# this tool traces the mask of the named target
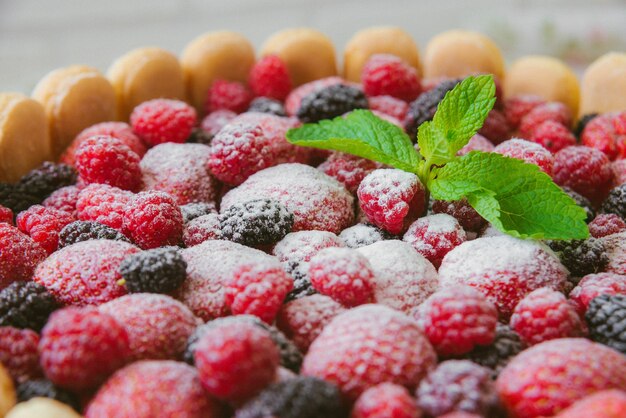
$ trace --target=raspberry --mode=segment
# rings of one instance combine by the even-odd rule
[[[582,338],[563,338],[540,343],[524,351],[514,358],[501,372],[496,382],[496,386],[501,400],[512,416],[525,417],[552,416],[581,398],[600,390],[616,388],[622,390],[626,389],[626,357],[609,348]],[[551,388],[564,388],[568,390],[551,390]]]
[[[557,290],[563,289],[567,279],[567,271],[552,252],[546,247],[535,242],[517,239],[506,235],[481,238],[466,242],[457,247],[447,254],[439,270],[439,278],[441,287],[451,287],[463,284],[473,287],[482,293],[497,306],[501,318],[508,318],[519,301],[527,294],[538,288],[545,287]]]
[[[613,178],[609,160],[604,154],[597,150],[583,146],[571,146],[556,153],[553,174],[554,181],[561,186],[565,186],[570,188],[587,198],[594,204],[598,204],[608,195]]]
[[[0,326],[0,362],[7,370],[15,382],[20,383],[30,379],[40,377],[42,373],[39,363],[39,351],[38,353],[39,335],[31,329],[22,330],[9,326]]]
[[[14,215],[12,210],[8,208],[1,205],[0,206],[0,223],[6,223],[10,225],[13,225],[13,221]]]
[[[507,120],[503,113],[493,108],[489,113],[483,125],[477,133],[490,140],[493,144],[498,144],[508,139],[510,130]]]
[[[336,84],[319,89],[308,94],[302,98],[299,108],[297,112],[297,117],[303,122],[314,123],[324,119],[331,119],[349,112],[355,109],[368,109],[368,101],[363,91],[358,87],[341,84]]]
[[[257,61],[252,68],[249,75],[248,82],[253,93],[257,96],[262,96],[281,101],[285,100],[292,88],[292,84],[287,67],[283,61],[276,55],[268,55]]]
[[[621,160],[616,160],[611,163],[611,169],[614,174],[614,186],[618,186],[626,183],[626,158]]]
[[[19,186],[30,195],[36,197],[36,204],[41,202],[55,191],[63,187],[72,185],[76,182],[77,174],[73,168],[65,164],[54,163],[46,161],[40,166],[32,170],[22,177],[19,182]]]
[[[374,96],[387,95],[398,98],[407,102],[414,100],[418,97],[421,91],[421,86],[419,77],[417,71],[400,58],[390,54],[375,54],[370,57],[363,67],[361,74],[361,80],[365,94],[368,96]]]
[[[75,218],[77,218],[77,213],[76,206],[80,189],[75,186],[66,186],[57,190],[42,202],[42,206],[66,212],[73,216]]]
[[[554,162],[554,158],[550,151],[541,144],[532,142],[526,140],[514,138],[501,143],[492,151],[508,157],[519,159],[528,163],[537,165],[542,171],[551,176]]]
[[[60,162],[64,163],[71,166],[75,166],[75,152],[82,143],[89,138],[95,136],[103,136],[112,137],[117,139],[127,146],[141,158],[147,151],[146,147],[140,139],[133,132],[131,126],[124,122],[103,122],[90,126],[79,133],[67,149],[63,153],[60,158]]]
[[[198,202],[186,204],[180,207],[183,218],[184,223],[186,224],[195,219],[208,214],[217,214],[217,208],[215,203]]]
[[[211,214],[204,215],[194,219],[185,225],[183,233],[183,241],[186,247],[191,247],[208,240],[217,240],[222,238],[221,228],[218,215],[214,213],[209,213]]]
[[[156,190],[165,192],[171,195],[179,205],[183,205],[194,202],[213,202],[217,197],[217,184],[211,176],[208,167],[210,155],[210,147],[200,144],[186,144],[164,143],[151,148],[145,155],[140,164],[144,183],[144,190]]]
[[[589,395],[577,401],[569,407],[559,413],[556,417],[559,418],[618,418],[626,416],[626,392],[614,389],[599,391]]]
[[[30,280],[37,265],[46,258],[46,253],[44,249],[27,235],[20,232],[17,228],[5,223],[0,223],[0,290],[5,288],[15,281],[26,281]]]
[[[78,308],[70,307],[54,312],[42,332],[39,348],[41,357],[41,364],[47,378],[59,386],[75,391],[82,391],[95,387],[101,383],[113,372],[124,365],[129,358],[129,338],[121,323],[109,315],[90,307],[84,308]]]
[[[432,212],[435,214],[446,214],[454,217],[464,230],[474,232],[479,232],[486,225],[486,220],[480,216],[472,206],[468,202],[465,198],[464,199],[452,202],[437,200],[434,201],[432,205]]]
[[[425,211],[425,188],[414,174],[395,169],[377,169],[366,176],[359,186],[358,191],[359,205],[373,224],[393,234],[398,234],[406,230],[411,223]]]
[[[153,146],[167,142],[184,143],[190,135],[192,130],[196,122],[197,117],[195,109],[184,102],[178,100],[166,99],[154,99],[142,103],[133,110],[130,116],[130,123],[135,134],[139,136],[148,145]]]
[[[212,139],[221,129],[232,121],[238,114],[229,110],[223,109],[212,112],[203,118],[200,124],[200,128]]]
[[[457,156],[462,156],[467,154],[472,151],[492,152],[494,149],[493,143],[483,136],[479,134],[475,134],[469,141],[466,145],[457,152]]]
[[[613,234],[621,232],[626,230],[626,222],[616,214],[598,214],[588,226],[591,236],[595,238],[601,238]]]
[[[431,89],[420,95],[417,99],[410,103],[409,108],[404,123],[406,130],[412,140],[416,140],[417,129],[423,122],[432,120],[439,104],[443,99],[448,91],[452,90],[461,80],[444,80]]]
[[[626,184],[623,184],[612,189],[602,204],[602,211],[605,213],[610,213],[618,215],[621,219],[626,219]]]
[[[562,124],[551,120],[547,120],[536,127],[532,132],[529,138],[531,141],[541,145],[551,152],[555,153],[566,147],[576,145],[576,138],[568,128]]]
[[[311,259],[309,267],[309,277],[314,288],[322,294],[329,296],[344,306],[351,307],[371,302],[373,294],[372,285],[374,278],[374,273],[366,257],[352,249],[342,248],[328,248],[319,252]]]
[[[216,325],[206,330],[205,334],[200,338],[196,346],[194,358],[202,384],[207,393],[220,399],[232,401],[240,401],[248,399],[257,394],[274,380],[279,362],[279,352],[268,332],[255,325],[241,321]]]
[[[551,241],[547,244],[556,252],[560,260],[573,277],[581,277],[586,275],[603,271],[609,262],[609,258],[606,252],[606,249],[602,241],[594,238],[590,238],[586,240],[558,241]]]
[[[421,332],[416,322],[398,311],[379,305],[363,305],[338,315],[328,324],[310,347],[303,363],[302,374],[321,378],[337,385],[347,398],[354,400],[366,390],[380,383],[388,382],[406,386],[410,389],[415,388],[421,379],[436,362],[436,356],[428,341]]]
[[[139,193],[128,203],[123,224],[124,233],[143,249],[149,249],[167,245],[175,245],[182,241],[183,224],[182,215],[179,207],[170,195],[164,192],[153,191]]]
[[[425,334],[439,355],[443,356],[458,355],[467,353],[477,346],[483,346],[491,344],[495,337],[496,324],[498,320],[496,307],[483,295],[479,292],[466,286],[440,290],[431,295],[418,309],[416,316]]]
[[[366,246],[382,240],[391,239],[391,235],[384,231],[372,225],[360,223],[345,229],[340,233],[339,237],[345,244],[348,248],[358,248]]]
[[[619,114],[615,113],[610,113],[597,116],[590,120],[584,128],[581,135],[581,140],[582,144],[599,150],[605,154],[611,160],[626,157],[626,149],[623,145],[626,141],[626,132],[618,131],[619,119]]]
[[[507,99],[505,102],[505,108],[504,112],[508,123],[513,130],[516,130],[524,117],[536,107],[547,102],[538,96],[526,95],[518,95]]]
[[[75,154],[77,170],[82,180],[88,183],[97,183],[106,184],[126,190],[136,191],[141,186],[141,172],[139,164],[140,158],[131,149],[120,141],[112,137],[96,136],[85,139],[77,149]]]
[[[402,122],[406,118],[409,106],[405,101],[388,95],[368,97],[368,101],[369,109],[374,112],[378,112],[392,117]]]
[[[59,242],[59,234],[64,227],[74,221],[73,216],[65,212],[39,205],[33,205],[27,210],[19,214],[16,219],[17,227],[23,232],[27,234],[49,254],[53,253],[58,248]]]
[[[479,415],[478,415],[470,413],[458,411],[459,412],[453,412],[442,415],[437,418],[483,418]]]
[[[346,83],[341,77],[333,76],[306,83],[292,90],[285,100],[285,108],[288,115],[295,116],[301,104],[302,99],[309,94],[329,86]]]
[[[254,112],[271,114],[277,116],[283,117],[287,116],[283,106],[282,102],[268,98],[264,97],[257,97],[251,102],[247,112]]]
[[[477,346],[471,352],[467,353],[466,357],[475,363],[488,368],[492,370],[492,377],[497,377],[500,372],[513,357],[523,350],[525,346],[522,342],[520,336],[507,325],[499,323],[496,326],[495,340],[489,346]]]
[[[467,360],[449,360],[441,363],[421,381],[416,393],[417,404],[423,411],[431,416],[437,416],[456,411],[460,411],[478,414],[482,416],[493,416],[499,411],[499,401],[489,369],[480,366]]]
[[[345,311],[345,308],[330,298],[324,295],[314,294],[315,295],[305,296],[291,301],[283,305],[277,317],[277,326],[289,339],[293,341],[300,350],[304,352],[308,351],[310,345],[319,335],[327,324],[337,315]]]
[[[341,183],[352,193],[356,193],[360,183],[367,175],[376,169],[381,167],[381,164],[362,158],[338,152],[333,152],[322,164],[318,166],[319,170],[334,178]]]
[[[571,126],[572,122],[571,112],[565,105],[559,102],[548,102],[548,103],[537,105],[521,119],[519,127],[519,133],[524,138],[530,138],[537,127],[546,121],[553,121],[561,124],[567,127]]]
[[[86,408],[85,418],[107,418],[111,417],[128,418],[178,417],[185,418],[220,418],[219,406],[204,393],[198,374],[194,368],[183,363],[172,361],[139,361],[125,367],[116,372],[99,390]]]
[[[76,207],[78,219],[82,221],[94,221],[103,224],[119,231],[122,231],[123,222],[123,218],[127,205],[133,197],[131,193],[118,188],[102,184],[90,184],[79,192]]]
[[[186,263],[176,247],[164,247],[145,251],[131,255],[124,260],[120,265],[119,270],[125,281],[125,285],[130,293],[137,293],[141,292],[154,293],[168,293],[178,288],[186,278]]]
[[[611,272],[623,275],[626,275],[626,232],[622,232],[617,234],[613,234],[602,239],[602,242],[605,246],[609,261],[605,269],[606,272]]]
[[[603,273],[590,274],[582,278],[576,287],[570,292],[569,296],[570,300],[581,316],[584,315],[590,302],[595,298],[603,294],[610,295],[618,295],[622,294],[626,295],[626,276],[613,273],[601,272]]]
[[[10,326],[18,328],[29,328],[35,331],[39,332],[43,327],[47,321],[50,314],[58,307],[52,295],[42,286],[36,283],[30,281],[26,282],[19,281],[11,284],[0,292],[0,326]]]
[[[75,221],[65,226],[59,234],[59,249],[76,243],[91,240],[103,239],[119,241],[130,243],[130,240],[120,232],[103,224],[92,221]]]
[[[16,389],[18,398],[18,402],[22,403],[34,398],[46,398],[53,399],[69,406],[76,411],[80,411],[81,409],[79,402],[75,395],[55,385],[47,379],[34,379],[21,382]]]
[[[409,243],[418,252],[426,258],[437,268],[440,266],[442,260],[447,253],[462,243],[466,240],[466,234],[454,217],[446,214],[435,214],[420,218],[413,222],[403,237],[403,241]]]
[[[248,108],[253,96],[244,84],[236,81],[230,81],[219,79],[214,81],[211,87],[208,91],[204,109],[206,114],[219,110],[225,109],[237,113],[242,113]]]
[[[586,222],[590,222],[596,215],[595,209],[591,203],[587,198],[567,187],[562,187],[562,190],[567,194],[574,200],[577,205],[584,209],[587,215]]]
[[[91,240],[78,243],[61,249],[54,253],[41,263],[35,272],[33,280],[46,287],[59,303],[83,306],[100,304],[126,294],[126,288],[118,283],[122,278],[118,270],[120,264],[126,256],[140,251],[134,245],[119,241],[103,240]]]
[[[382,383],[364,391],[354,404],[351,417],[356,418],[419,418],[421,413],[407,389],[401,386],[390,383]]]

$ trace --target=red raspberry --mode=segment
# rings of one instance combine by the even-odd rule
[[[521,95],[508,98],[505,102],[505,108],[504,112],[507,120],[510,126],[513,130],[517,130],[523,118],[536,107],[547,103],[543,99],[537,96],[527,95]]]
[[[15,382],[20,383],[43,376],[39,363],[39,353],[38,348],[39,340],[39,335],[35,332],[29,329],[19,329],[8,326],[0,326],[0,362],[7,370]]]
[[[95,136],[102,136],[113,137],[119,140],[127,146],[141,158],[146,153],[147,149],[144,143],[134,133],[130,125],[123,122],[103,122],[91,126],[80,132],[69,146],[60,157],[60,162],[73,166],[75,165],[75,152],[82,143],[89,138]]]
[[[507,157],[519,159],[527,163],[536,165],[544,172],[550,176],[552,173],[554,158],[552,153],[541,144],[521,139],[514,138],[497,145],[493,151]],[[549,121],[544,123],[554,123]]]
[[[439,290],[431,295],[418,309],[417,316],[421,328],[440,356],[460,355],[469,352],[477,346],[483,346],[491,344],[495,338],[496,326],[498,321],[497,308],[483,294],[467,286],[461,286]]]
[[[194,357],[196,366],[203,386],[209,394],[218,398],[230,401],[242,401],[250,398],[274,381],[279,363],[279,352],[268,331],[248,322],[237,322],[233,321],[209,327],[196,344]]]
[[[538,288],[547,287],[557,290],[563,289],[567,280],[568,272],[553,253],[546,247],[534,241],[517,239],[507,235],[479,238],[462,244],[449,252],[443,261],[439,270],[439,278],[441,287],[453,287],[462,284],[468,285],[478,290],[496,305],[502,318],[508,318],[519,301],[527,294]]]
[[[179,205],[196,202],[203,202],[210,203],[216,200],[218,192],[218,186],[210,174],[208,167],[210,148],[202,144],[187,144],[165,143],[151,148],[142,159],[140,164],[143,177],[144,190],[156,190],[165,192],[171,195]]]
[[[223,109],[212,112],[203,118],[200,124],[200,128],[207,133],[212,137],[216,135],[221,129],[232,121],[237,115],[236,113],[229,110]]]
[[[613,234],[603,238],[602,241],[606,249],[606,254],[608,255],[609,261],[605,268],[605,271],[623,275],[626,275],[626,232],[620,232],[622,233]]]
[[[446,214],[435,214],[420,218],[413,222],[403,237],[403,241],[409,243],[414,249],[425,257],[437,268],[440,266],[442,260],[446,254],[454,248],[466,241],[466,233],[455,218]]]
[[[558,122],[547,120],[536,127],[530,136],[529,139],[534,142],[541,145],[554,154],[565,147],[576,145],[576,138],[572,132],[564,125]]]
[[[559,413],[556,417],[559,418],[620,418],[626,416],[626,393],[620,390],[612,389],[601,391],[591,394],[576,402],[569,407]]]
[[[483,136],[479,134],[475,134],[464,147],[460,149],[457,153],[458,156],[462,156],[467,154],[472,151],[491,152],[495,149],[493,143]]]
[[[69,213],[46,207],[39,205],[34,205],[22,212],[18,215],[16,220],[17,226],[21,231],[27,234],[45,250],[49,254],[53,253],[58,247],[60,231],[67,225],[76,219]]]
[[[133,131],[146,143],[151,146],[167,142],[184,143],[190,135],[193,127],[195,126],[197,117],[195,109],[183,101],[168,99],[154,99],[142,103],[133,110],[130,116],[130,121]]]
[[[360,206],[367,216],[369,220],[377,226],[393,234],[398,234],[406,230],[411,223],[424,212],[425,204],[425,188],[414,174],[395,169],[378,169],[367,175],[360,184],[357,192]]]
[[[595,149],[584,146],[573,146],[563,149],[555,154],[555,161],[553,171],[553,176],[554,180],[558,185],[568,187],[592,201],[592,203],[597,204],[601,202],[609,193],[613,179],[613,175],[608,158],[601,152]]]
[[[531,347],[514,357],[502,371],[495,384],[501,399],[511,415],[522,418],[528,417],[551,416],[582,398],[597,391],[616,388],[626,391],[626,356],[603,345],[580,338],[562,338],[541,343]],[[558,388],[568,388],[562,391]]]
[[[357,400],[353,408],[351,418],[421,418],[421,413],[407,389],[402,386],[390,383],[382,383],[365,390]]]
[[[598,214],[588,226],[591,236],[595,238],[601,238],[613,234],[622,232],[626,230],[626,222],[616,214]]]
[[[582,278],[576,287],[570,292],[569,297],[580,316],[584,316],[588,306],[592,299],[603,294],[610,295],[626,295],[626,276],[613,273],[603,272],[602,273],[590,274]]]
[[[292,90],[285,100],[285,109],[288,115],[295,116],[300,106],[302,99],[309,94],[330,86],[340,84],[347,84],[342,78],[335,76],[330,77],[324,78],[306,83]]]
[[[381,164],[362,158],[348,154],[338,152],[334,152],[322,164],[318,166],[319,170],[334,178],[341,183],[352,193],[356,193],[357,189],[363,178],[376,169],[381,167]]]
[[[10,225],[13,225],[13,217],[14,215],[12,210],[8,208],[1,205],[0,206],[0,223],[6,223]]]
[[[502,112],[493,108],[489,113],[483,125],[478,133],[486,138],[496,145],[506,140],[510,137],[510,128],[506,118]]]
[[[344,306],[351,307],[371,302],[373,294],[372,285],[374,278],[374,273],[366,257],[355,250],[346,248],[328,248],[321,251],[311,259],[309,267],[309,275],[312,286],[320,293],[329,296]]]
[[[191,247],[208,240],[216,240],[221,238],[221,232],[219,218],[219,214],[208,214],[199,217],[192,220],[184,226],[183,237],[183,241],[186,247]]]
[[[403,100],[407,102],[415,100],[421,91],[420,79],[416,70],[400,58],[390,54],[375,54],[369,58],[363,67],[361,74],[361,80],[365,94],[371,96],[389,95]]]
[[[218,405],[205,394],[199,379],[197,371],[192,367],[183,363],[172,361],[139,361],[120,369],[102,386],[86,408],[85,418],[143,418],[166,417],[195,418],[217,418],[221,416]]]
[[[58,250],[41,263],[35,272],[33,280],[46,287],[59,303],[70,305],[97,305],[111,300],[126,294],[126,288],[119,283],[122,277],[118,270],[120,264],[126,256],[141,251],[136,246],[121,241],[101,240],[90,240],[77,243]]]
[[[289,339],[293,341],[302,352],[308,351],[310,345],[319,335],[327,324],[336,316],[345,311],[345,308],[330,298],[326,296],[318,294],[302,297],[289,302],[283,305],[277,317],[277,326]]]
[[[459,411],[455,412],[453,412],[442,415],[437,418],[484,418],[480,415],[475,414]]]
[[[66,212],[70,214],[73,218],[78,218],[76,206],[80,190],[77,186],[67,186],[59,189],[54,192],[47,198],[43,201],[42,206]]]
[[[549,102],[534,107],[529,113],[522,118],[519,127],[519,132],[522,137],[529,138],[533,135],[534,130],[544,122],[550,120],[561,124],[567,127],[571,126],[572,122],[572,118],[570,110],[563,104],[559,102]]]
[[[416,322],[402,313],[381,305],[363,305],[338,315],[325,327],[320,335],[313,343],[304,359],[301,374],[321,378],[337,385],[347,398],[354,400],[366,390],[383,382],[389,382],[405,386],[411,389],[415,388],[421,379],[436,362],[435,352],[420,330]]]
[[[584,325],[572,304],[568,303],[563,293],[546,288],[540,288],[530,293],[521,300],[515,308],[510,320],[510,325],[513,330],[518,333],[524,342],[530,346],[545,341],[558,338],[576,337],[583,336]]]
[[[455,218],[464,230],[479,233],[486,224],[486,220],[480,216],[472,206],[468,202],[465,198],[461,200],[451,202],[438,200],[435,200],[432,205],[432,212],[436,214],[441,213],[447,214]]]
[[[23,233],[17,228],[5,223],[0,223],[0,291],[13,282],[18,281],[26,281],[30,280],[37,265],[46,258],[46,253],[44,249],[27,235]]]
[[[109,315],[90,307],[84,308],[78,308],[70,307],[54,312],[43,329],[39,346],[42,367],[47,377],[55,384],[78,392],[95,387],[104,381],[108,376],[127,362],[130,355],[128,335],[121,323]]]
[[[392,117],[400,121],[405,120],[409,106],[406,101],[387,95],[380,96],[368,97],[369,110],[376,111]]]
[[[248,108],[253,96],[244,84],[236,81],[230,81],[219,79],[214,81],[210,89],[208,90],[205,105],[205,113],[208,114],[215,111],[224,109],[239,113],[245,112]]]
[[[614,174],[614,179],[613,186],[616,187],[622,184],[626,183],[626,159],[622,159],[620,160],[616,160],[611,163],[611,169]]]
[[[176,245],[182,241],[183,223],[182,214],[174,199],[167,193],[155,191],[137,193],[128,204],[125,212],[123,225],[124,233],[143,249],[155,248],[168,245]]]
[[[262,58],[254,64],[249,74],[248,82],[252,91],[256,96],[272,98],[281,101],[285,100],[292,88],[292,84],[287,67],[283,61],[276,55],[269,55]]]
[[[78,219],[84,221],[95,221],[121,231],[123,226],[123,218],[127,205],[132,198],[133,194],[118,188],[102,184],[91,184],[80,191],[76,203],[76,207]]]
[[[585,127],[581,135],[582,144],[602,151],[611,160],[622,158],[626,158],[626,132],[621,124],[626,112],[621,113],[612,113],[600,115],[592,119]]]

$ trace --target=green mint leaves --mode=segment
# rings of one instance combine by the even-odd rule
[[[589,236],[585,212],[544,173],[535,165],[493,153],[472,152],[462,157],[456,157],[457,153],[481,127],[495,102],[495,86],[492,76],[467,77],[447,94],[440,104],[432,121],[423,123],[418,130],[419,154],[414,148],[410,139],[402,129],[377,117],[367,110],[355,110],[347,116],[305,125],[287,132],[288,142],[298,145],[340,151],[380,162],[405,171],[416,173],[435,199],[452,201],[464,198],[486,219],[501,231],[520,238],[549,239],[583,239]]]

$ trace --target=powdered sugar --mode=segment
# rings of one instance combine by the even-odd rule
[[[413,248],[429,260],[436,268],[440,265],[443,258],[448,252],[466,240],[466,234],[454,217],[446,214],[436,214],[420,218],[411,225],[403,237],[403,241],[411,244]]]
[[[339,234],[339,238],[350,248],[357,248],[372,244],[376,242],[381,241],[388,238],[388,234],[374,226],[360,223],[345,229]]]
[[[610,259],[605,271],[623,275],[626,275],[626,232],[621,232],[616,234],[612,234],[602,238],[602,243],[605,245],[607,254]]]

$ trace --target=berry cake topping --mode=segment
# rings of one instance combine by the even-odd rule
[[[14,215],[12,210],[8,208],[1,205],[0,206],[0,223],[6,223],[10,225],[13,225],[13,221]]]
[[[221,213],[219,217],[221,234],[223,238],[248,246],[271,244],[280,240],[293,229],[294,215],[288,211],[284,205],[277,201],[269,199],[257,199],[246,202],[232,205]]]
[[[149,292],[150,293],[168,293],[173,291],[179,287],[186,278],[186,270],[187,264],[176,247],[162,247],[133,254],[124,259],[119,268],[127,289],[131,293]]]
[[[347,247],[352,248],[358,248],[369,245],[382,240],[390,239],[392,236],[383,230],[372,225],[360,223],[345,229],[339,234],[339,238],[344,242]]]
[[[203,118],[200,124],[200,128],[212,139],[219,131],[237,116],[237,113],[224,109],[212,112]]]
[[[215,203],[197,202],[195,203],[190,203],[183,205],[180,207],[183,218],[184,223],[186,224],[195,219],[204,215],[211,214],[218,214],[217,208]]]
[[[30,379],[37,378],[42,376],[42,371],[39,364],[39,355],[38,346],[40,339],[37,333],[28,329],[21,330],[10,326],[0,326],[0,362],[6,369],[16,383],[24,382]]]
[[[591,300],[585,314],[585,318],[589,328],[590,337],[595,341],[610,347],[626,355],[626,339],[625,335],[626,327],[626,295],[617,295],[603,294]]]
[[[606,154],[609,159],[613,160],[626,157],[626,148],[624,144],[626,141],[626,130],[619,126],[620,122],[623,118],[624,112],[620,113],[611,113],[599,115],[593,118],[587,123],[582,131],[581,138],[582,144],[599,150]]]
[[[530,138],[538,127],[546,121],[554,121],[567,127],[571,126],[572,120],[571,113],[567,107],[563,104],[558,102],[548,102],[550,103],[541,104],[536,106],[521,119],[519,127],[520,135],[525,138]]]
[[[148,145],[153,146],[167,142],[181,143],[186,141],[190,134],[193,127],[196,123],[196,111],[190,106],[184,102],[176,100],[166,99],[154,99],[145,102],[136,107],[133,111],[130,117],[130,121],[133,131]]]
[[[375,169],[380,168],[381,164],[345,153],[333,152],[317,169],[334,178],[341,183],[352,193],[356,193],[360,183],[365,177]]]
[[[447,80],[442,82],[432,89],[422,94],[410,104],[404,123],[407,132],[411,138],[416,138],[417,128],[424,122],[432,120],[440,102],[442,101],[447,92],[453,89],[457,84],[459,80]]]
[[[265,97],[257,97],[251,102],[247,112],[254,112],[271,114],[277,116],[285,117],[286,113],[283,105],[280,101],[272,99]]]
[[[420,418],[421,412],[406,388],[402,386],[391,383],[382,383],[368,389],[359,396],[353,408],[352,413],[352,418],[380,418],[384,417],[393,418]]]
[[[609,258],[602,240],[591,238],[585,240],[559,241],[550,241],[546,243],[555,251],[563,265],[568,269],[571,275],[577,278],[590,274],[603,271],[609,262]]]
[[[64,227],[71,223],[75,220],[74,216],[66,212],[38,205],[34,205],[25,211],[19,213],[16,219],[16,226],[23,232],[27,234],[45,250],[47,254],[53,253],[59,246],[59,236]]]
[[[612,189],[607,197],[604,201],[602,205],[602,211],[605,213],[610,213],[615,214],[622,218],[622,219],[626,219],[626,183]]]
[[[236,81],[230,81],[219,79],[214,81],[207,94],[205,105],[205,113],[208,114],[215,111],[222,110],[228,110],[237,113],[243,113],[248,107],[253,97],[251,93],[244,84]]]
[[[486,224],[486,220],[476,212],[476,211],[468,202],[466,198],[451,202],[439,200],[432,201],[432,212],[436,214],[441,213],[447,214],[455,218],[463,229],[470,232],[480,232]]]
[[[545,103],[543,99],[537,96],[529,95],[517,95],[507,99],[504,104],[505,110],[505,114],[508,123],[512,129],[517,129],[523,118],[536,107]]]
[[[626,415],[626,392],[616,389],[599,391],[585,397],[559,413],[556,417],[560,418],[618,418]]]
[[[543,171],[547,174],[551,175],[554,162],[554,158],[549,150],[540,145],[541,144],[515,138],[506,141],[496,146],[493,152],[499,153],[505,156],[522,160],[528,163],[535,164]]]
[[[368,97],[369,109],[375,112],[392,117],[401,122],[405,120],[409,106],[405,101],[388,95],[378,96]]]
[[[76,204],[76,208],[78,219],[82,221],[95,221],[120,231],[122,230],[126,207],[133,195],[131,193],[118,188],[102,184],[92,184],[87,186],[79,192]]]
[[[120,241],[131,243],[127,237],[117,230],[100,223],[92,221],[75,221],[65,226],[59,233],[59,249],[76,243],[85,241],[102,239]]]
[[[606,249],[609,261],[606,267],[605,271],[619,274],[626,275],[626,232],[622,232],[610,235],[601,239]]]
[[[219,215],[216,213],[210,213],[198,217],[185,224],[183,234],[183,241],[186,247],[191,247],[199,244],[205,241],[210,240],[222,239],[222,235]]]
[[[533,129],[532,133],[529,138],[533,142],[542,146],[547,150],[553,153],[557,152],[564,148],[571,146],[576,145],[576,138],[572,132],[567,127],[560,123],[548,119]]]
[[[250,72],[248,82],[253,93],[257,96],[265,97],[281,101],[285,100],[292,88],[292,84],[289,75],[287,67],[283,61],[276,55],[267,55],[255,63]]]
[[[485,346],[478,346],[465,356],[475,363],[491,369],[493,378],[497,377],[500,372],[509,361],[509,360],[522,351],[525,347],[521,340],[520,336],[507,325],[499,323],[496,326],[495,338],[492,344]]]
[[[591,236],[595,238],[601,238],[609,235],[626,231],[626,222],[622,218],[615,214],[598,214],[588,226]]]
[[[407,102],[414,100],[418,97],[421,91],[421,84],[417,71],[400,58],[396,56],[388,54],[375,54],[369,58],[363,67],[361,77],[364,91],[367,96],[376,96],[387,95],[398,98]]]
[[[40,284],[30,281],[17,281],[0,291],[0,326],[9,326],[19,328],[28,328],[38,332],[41,330],[47,321],[49,316],[58,306],[52,295]]]
[[[30,280],[38,264],[46,258],[46,252],[42,247],[27,235],[16,228],[6,223],[0,223],[0,289],[3,289],[16,281],[25,281]]]
[[[28,194],[36,198],[36,203],[41,202],[55,191],[63,187],[75,184],[77,176],[76,172],[72,167],[61,163],[45,162],[40,166],[32,170],[22,177],[18,184],[20,188],[28,192]]]
[[[570,292],[569,297],[571,301],[581,316],[585,313],[590,302],[596,297],[604,294],[609,295],[626,295],[626,276],[607,272],[590,274],[582,278],[576,287]]]
[[[346,83],[343,79],[335,76],[331,76],[306,83],[292,90],[285,100],[285,108],[289,116],[295,116],[300,108],[303,98],[311,93],[318,91],[326,87]]]
[[[317,122],[323,119],[331,119],[349,112],[355,109],[368,109],[368,101],[363,91],[358,87],[341,84],[335,84],[313,91],[302,98],[299,108],[297,112],[297,116],[301,121],[306,123]]]
[[[138,193],[129,201],[124,214],[123,229],[124,234],[143,249],[155,248],[166,245],[177,245],[182,241],[183,225],[182,212],[172,196],[163,192],[152,191]]]
[[[402,240],[408,243],[418,252],[430,261],[435,267],[439,267],[444,256],[454,248],[466,241],[466,233],[455,218],[446,214],[436,214],[420,218],[413,223],[411,225],[404,235]]]

